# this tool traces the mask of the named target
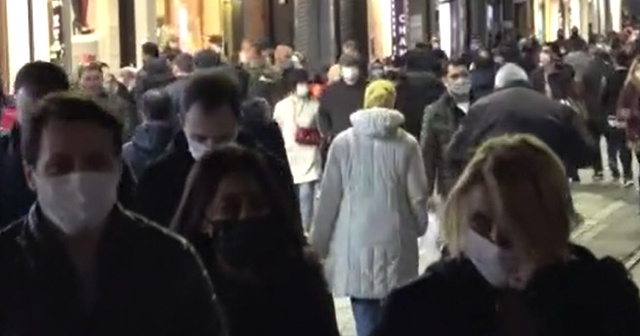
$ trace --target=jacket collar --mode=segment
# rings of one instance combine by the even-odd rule
[[[50,247],[52,243],[57,245],[57,241],[55,237],[56,233],[53,228],[53,224],[45,217],[37,203],[31,207],[26,219],[25,233],[35,238],[36,241],[45,245]],[[122,222],[126,220],[127,215],[121,205],[116,204],[107,219],[101,240],[112,235],[115,232],[119,231],[119,227]]]

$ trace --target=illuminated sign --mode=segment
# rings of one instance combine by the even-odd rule
[[[49,4],[50,8],[51,23],[50,32],[51,43],[50,48],[50,58],[53,63],[61,64],[64,51],[63,32],[63,24],[62,20],[63,14],[63,0],[50,0]]]
[[[408,5],[407,0],[391,0],[391,23],[392,49],[393,55],[398,56],[404,55],[408,51],[407,32],[407,27]]]

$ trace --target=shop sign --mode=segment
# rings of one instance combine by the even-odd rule
[[[402,56],[407,52],[408,48],[408,18],[407,20],[408,12],[408,4],[406,0],[391,0],[391,26],[392,30],[391,34],[392,38],[392,51],[394,56]]]
[[[51,37],[50,54],[51,62],[59,64],[62,64],[63,60],[64,47],[63,36],[63,0],[52,0],[49,2],[50,6],[50,39]]]

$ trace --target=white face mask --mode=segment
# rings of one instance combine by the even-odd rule
[[[296,87],[296,95],[303,98],[306,97],[308,97],[309,93],[309,86],[306,84],[298,84]]]
[[[202,143],[194,141],[190,139],[187,139],[188,143],[189,151],[194,159],[194,160],[199,161],[209,150],[208,146]]]
[[[351,83],[355,82],[358,78],[359,74],[359,69],[355,67],[342,67],[341,70],[341,75],[345,82]]]
[[[119,171],[111,172],[76,172],[64,175],[51,177],[43,177],[39,176],[35,178],[38,204],[44,215],[61,231],[67,235],[74,235],[98,226],[103,223],[117,202],[117,188],[120,176]]]
[[[465,254],[472,262],[481,275],[493,286],[497,288],[507,287],[509,275],[506,265],[510,257],[510,254],[475,232],[475,231],[469,228],[466,238],[464,250]]]
[[[471,88],[471,80],[468,78],[460,78],[448,84],[448,88],[450,93],[457,98],[463,98],[469,95]]]
[[[239,63],[244,64],[248,63],[248,57],[246,53],[244,52],[240,52],[239,57]]]

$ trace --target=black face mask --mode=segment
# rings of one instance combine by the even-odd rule
[[[282,236],[277,228],[279,223],[275,223],[272,216],[267,215],[259,217],[244,219],[234,219],[214,221],[212,223],[215,229],[213,240],[215,248],[229,265],[236,268],[248,268],[272,258],[277,251],[277,247],[282,243]]]

